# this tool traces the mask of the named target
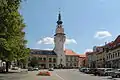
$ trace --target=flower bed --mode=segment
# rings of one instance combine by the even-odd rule
[[[36,75],[41,76],[51,76],[51,73],[47,71],[41,71]]]

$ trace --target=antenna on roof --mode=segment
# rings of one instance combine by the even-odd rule
[[[105,42],[105,46],[107,43],[108,42]]]

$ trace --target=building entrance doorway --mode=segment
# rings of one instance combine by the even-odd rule
[[[46,64],[40,64],[40,68],[45,69],[46,68]]]

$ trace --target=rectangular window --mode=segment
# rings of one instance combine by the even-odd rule
[[[108,61],[108,57],[107,55],[107,59]]]
[[[53,64],[54,67],[57,67],[55,66],[57,65]]]
[[[53,67],[52,66],[52,64],[49,64],[49,68]]]
[[[52,60],[53,59],[49,58],[49,62],[52,62]]]
[[[70,57],[70,61],[72,61],[72,57]]]
[[[66,63],[66,66],[68,66],[68,63]]]

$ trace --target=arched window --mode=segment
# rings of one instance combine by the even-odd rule
[[[111,53],[111,55],[111,60],[113,57]]]
[[[56,58],[53,58],[53,62],[56,62]]]
[[[115,57],[118,57],[117,52],[115,52]]]
[[[109,53],[109,59],[113,58],[112,57],[111,53]]]
[[[43,58],[44,61],[46,61],[46,58]]]
[[[113,59],[114,57],[114,52],[113,54]]]
[[[117,54],[118,52],[118,58],[120,56],[120,52],[118,50]]]
[[[37,59],[42,60],[42,58],[40,57]]]

